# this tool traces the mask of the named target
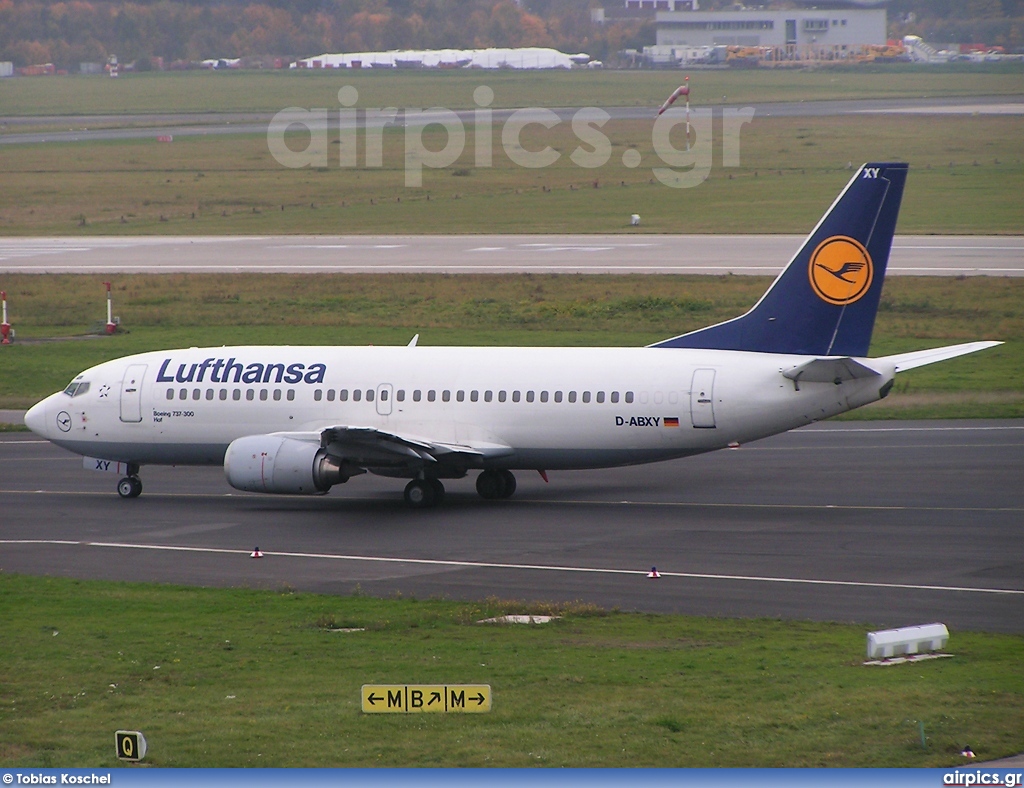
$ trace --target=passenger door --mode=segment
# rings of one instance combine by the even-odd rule
[[[123,378],[120,397],[120,421],[130,423],[138,423],[142,421],[142,410],[141,397],[143,380],[148,365],[130,365],[126,370]]]

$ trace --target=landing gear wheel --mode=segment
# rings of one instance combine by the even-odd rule
[[[504,469],[498,472],[501,476],[503,487],[502,492],[500,497],[504,499],[510,498],[515,493],[517,486],[516,479],[512,472],[506,469]]]
[[[478,476],[476,484],[478,493],[483,499],[492,500],[509,498],[516,491],[516,481],[514,476],[510,471],[503,469],[499,470],[489,469],[484,471]]]
[[[502,497],[502,493],[504,488],[504,482],[500,471],[489,469],[480,473],[476,482],[476,488],[479,495],[486,500],[494,500]]]
[[[117,486],[118,494],[123,498],[128,499],[137,498],[142,492],[142,482],[137,476],[128,476],[121,479]]]
[[[438,505],[443,501],[445,494],[445,488],[441,480],[434,478],[427,479],[434,488],[435,496],[435,501],[434,505]]]
[[[438,501],[438,492],[433,481],[424,479],[414,479],[407,484],[404,493],[405,502],[411,507],[417,509],[432,508]]]

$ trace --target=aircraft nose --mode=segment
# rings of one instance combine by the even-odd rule
[[[46,437],[47,433],[46,406],[48,400],[43,400],[30,408],[26,413],[24,419],[26,426],[33,432],[41,436]]]

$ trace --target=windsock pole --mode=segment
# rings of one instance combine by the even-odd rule
[[[105,282],[106,289],[107,309],[107,316],[105,329],[107,334],[112,334],[116,332],[117,327],[112,318],[112,305],[111,282]]]
[[[2,301],[2,323],[0,323],[0,344],[5,345],[11,344],[11,327],[8,321],[6,295],[6,291],[0,291],[0,301]]]

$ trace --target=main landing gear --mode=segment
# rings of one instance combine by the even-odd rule
[[[517,487],[515,476],[507,469],[489,469],[481,472],[477,479],[476,488],[481,497],[490,500],[507,499],[513,495]],[[407,504],[413,509],[425,509],[435,507],[443,500],[445,489],[441,481],[435,478],[423,478],[410,481],[405,488],[404,497]]]
[[[141,495],[143,488],[142,482],[138,475],[139,471],[139,466],[133,463],[128,465],[128,475],[123,478],[118,482],[117,489],[119,495],[125,499],[131,499],[139,497]]]
[[[415,479],[409,482],[405,489],[404,496],[406,502],[411,508],[422,509],[434,507],[442,501],[445,493],[445,489],[441,481],[435,478],[426,478],[422,479]]]
[[[512,496],[516,489],[516,478],[508,469],[489,469],[482,472],[477,479],[476,486],[478,493],[482,498],[490,500],[506,499]]]

